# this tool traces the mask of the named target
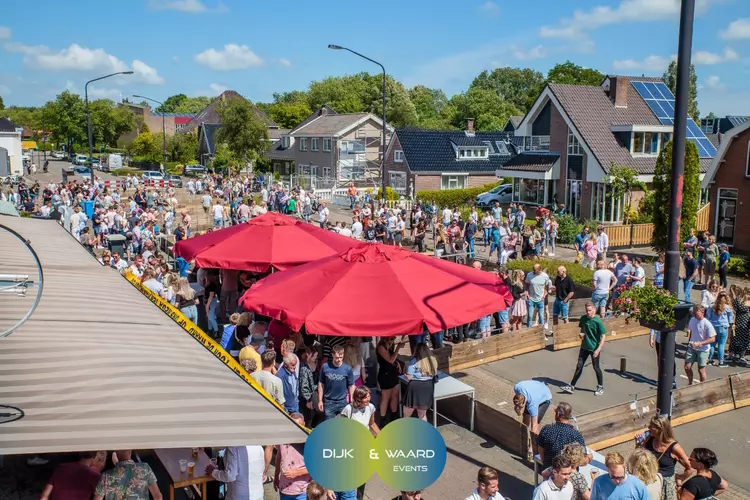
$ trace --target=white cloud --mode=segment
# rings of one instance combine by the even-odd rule
[[[537,45],[537,46],[527,50],[522,47],[512,46],[510,50],[514,58],[521,60],[532,60],[545,58],[549,55],[549,51],[545,46],[541,45]]]
[[[556,38],[573,39],[581,37],[586,32],[604,26],[627,22],[650,22],[668,19],[675,19],[679,16],[680,8],[680,0],[621,0],[616,7],[606,6],[596,6],[588,10],[575,10],[572,17],[561,19],[557,26],[544,26],[540,28],[540,36],[547,38]],[[697,0],[697,11],[705,11],[709,3],[719,0]]]
[[[23,54],[24,64],[31,68],[47,71],[78,71],[111,73],[132,70],[135,75],[128,77],[128,80],[149,84],[163,84],[164,80],[154,68],[139,60],[134,60],[130,66],[121,60],[100,48],[90,49],[74,43],[68,47],[57,52],[44,45],[35,46],[17,43],[5,43],[4,51]]]
[[[12,32],[10,28],[4,26],[0,26],[0,40],[8,40],[12,37]]]
[[[731,39],[735,40],[740,39],[750,39],[750,17],[746,18],[740,18],[730,23],[726,30],[721,33],[721,37],[725,39]]]
[[[726,47],[723,54],[719,54],[706,51],[699,51],[694,53],[692,57],[692,62],[697,65],[711,65],[718,64],[729,61],[734,61],[739,59],[739,54],[730,48]]]
[[[291,67],[292,65],[291,61],[285,58],[282,58],[278,60],[280,64],[287,67]]]
[[[480,12],[488,16],[497,16],[500,12],[500,8],[494,1],[488,0],[482,4],[479,8]]]
[[[710,76],[706,79],[705,86],[706,88],[716,90],[727,90],[727,85],[722,82],[719,76],[712,75],[714,76]]]
[[[89,95],[89,98],[93,100],[98,99],[110,99],[116,102],[121,102],[122,93],[120,89],[108,88],[102,88],[98,87],[90,86],[88,91]]]
[[[229,10],[224,3],[220,1],[217,4],[215,8],[208,7],[203,0],[149,0],[149,7],[154,10],[171,10],[189,13],[225,12]]]
[[[612,66],[614,70],[621,71],[628,71],[641,70],[656,73],[662,73],[667,67],[669,65],[670,59],[662,56],[655,55],[651,55],[641,60],[628,59],[624,60],[614,60]]]
[[[226,44],[222,50],[218,50],[211,48],[200,53],[195,56],[195,61],[200,64],[218,71],[224,71],[242,69],[259,66],[263,65],[264,61],[245,45]]]
[[[215,83],[210,83],[207,89],[201,89],[194,92],[194,96],[211,96],[209,97],[217,96],[229,89],[229,88],[221,84]]]

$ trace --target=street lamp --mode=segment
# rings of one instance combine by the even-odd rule
[[[688,116],[688,109],[691,57],[695,4],[695,0],[682,0],[681,9],[677,66],[673,139],[671,187],[668,229],[668,238],[665,267],[666,269],[665,284],[670,293],[677,297],[680,267],[680,254],[679,249],[681,216],[683,196],[685,151],[686,147],[686,131]],[[670,416],[672,411],[672,391],[674,375],[676,332],[674,330],[661,333],[659,356],[659,367],[657,393],[657,407],[660,415]],[[685,297],[686,302],[690,302],[690,297]]]
[[[165,114],[166,113],[162,112],[162,118],[163,140],[163,168],[166,173],[167,154],[166,137],[165,118]],[[163,103],[154,99],[149,98],[141,95],[133,95],[134,98],[140,98],[157,104],[163,106]]]
[[[373,63],[379,66],[382,70],[383,103],[382,108],[382,144],[381,167],[382,199],[386,200],[386,177],[385,166],[386,150],[387,146],[386,141],[387,134],[386,115],[386,101],[387,97],[386,88],[386,72],[384,66],[380,63],[355,51],[348,48],[333,44],[329,44],[327,48],[334,50],[345,50]]]
[[[89,167],[91,171],[91,179],[92,187],[95,183],[95,177],[93,165],[93,145],[92,128],[88,97],[88,85],[91,83],[118,75],[129,75],[133,74],[133,71],[123,71],[106,75],[86,82],[85,87],[85,104],[87,119],[87,130],[89,146]]]

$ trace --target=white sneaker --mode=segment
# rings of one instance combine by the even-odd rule
[[[553,257],[555,256],[555,253],[549,253],[548,256]]]
[[[549,327],[548,323],[544,323],[544,329],[547,330],[549,329]]]
[[[34,457],[27,459],[27,465],[30,466],[40,466],[45,465],[49,463],[49,461],[38,456],[34,456]]]

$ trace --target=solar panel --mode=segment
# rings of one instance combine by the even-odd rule
[[[748,119],[748,116],[727,116],[727,118],[730,122],[733,128],[734,127],[744,124]]]
[[[632,85],[647,104],[662,125],[674,125],[675,107],[675,98],[667,85],[662,82],[647,82],[631,81]],[[717,153],[716,149],[701,130],[699,126],[690,118],[688,118],[686,137],[697,146],[700,158],[713,158]]]

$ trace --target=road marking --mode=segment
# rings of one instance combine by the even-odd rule
[[[505,401],[504,401],[497,403],[498,406],[502,406],[507,404],[507,402]]]

